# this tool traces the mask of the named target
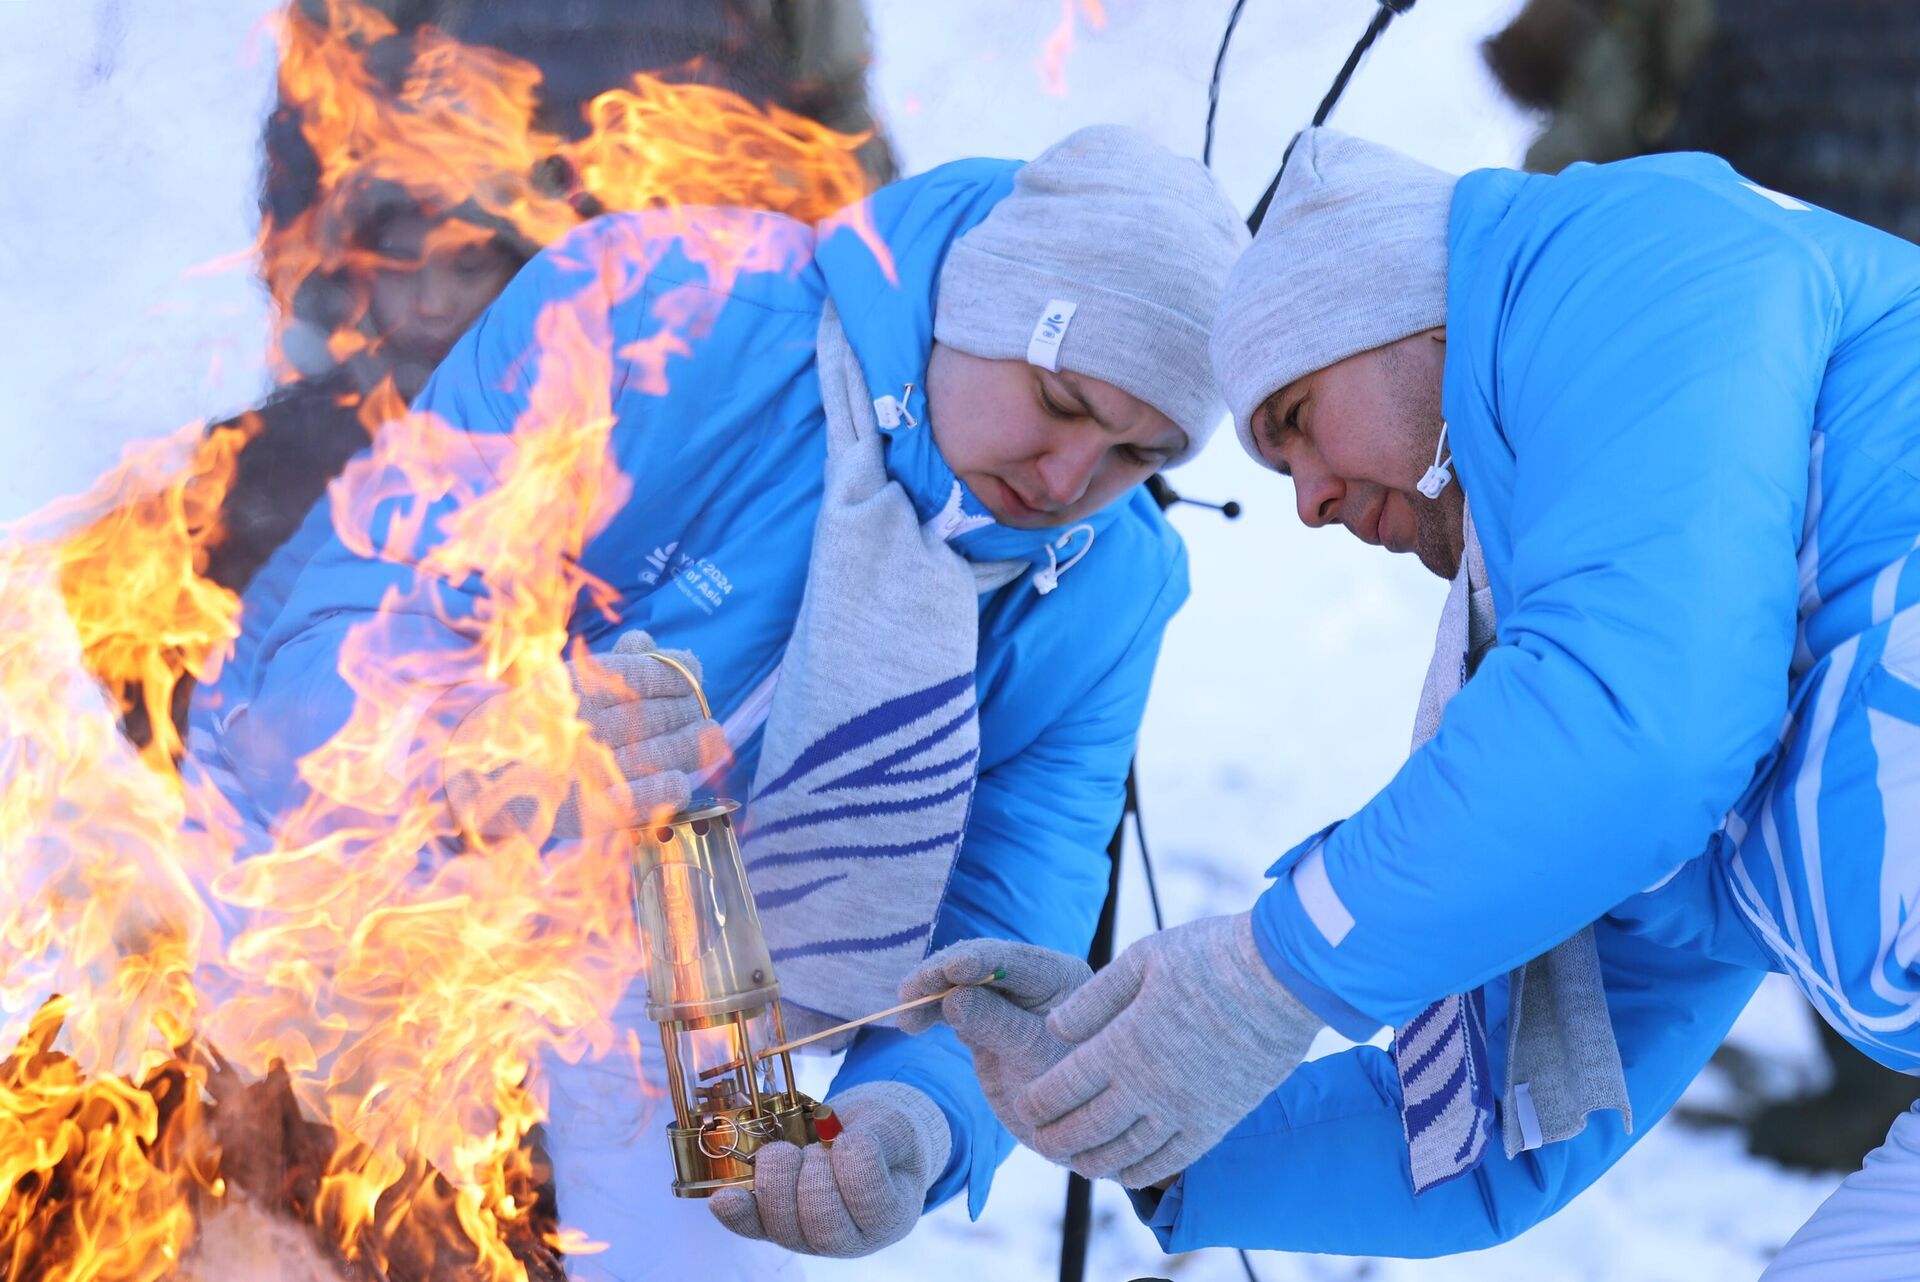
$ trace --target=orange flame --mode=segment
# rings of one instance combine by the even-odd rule
[[[1104,28],[1106,21],[1102,0],[1061,0],[1061,19],[1044,43],[1038,64],[1045,91],[1054,96],[1064,97],[1067,93],[1066,60],[1073,47],[1076,25],[1076,13],[1083,14],[1089,27],[1096,31]]]
[[[259,243],[265,281],[284,318],[302,284],[317,275],[334,280],[350,296],[341,325],[330,335],[336,359],[367,342],[360,326],[368,307],[362,280],[386,262],[377,248],[357,243],[354,229],[383,190],[398,189],[414,205],[437,217],[455,213],[479,228],[505,231],[537,246],[551,243],[592,212],[678,206],[772,209],[811,223],[856,203],[872,186],[855,153],[868,137],[843,135],[779,107],[758,108],[724,89],[636,75],[630,87],[602,93],[587,106],[588,136],[571,142],[533,126],[540,74],[531,65],[498,51],[463,45],[430,27],[414,34],[414,58],[398,90],[389,90],[366,66],[365,50],[397,33],[390,20],[353,0],[328,0],[330,22],[323,26],[291,10],[285,20],[280,86],[320,164],[319,199],[282,225],[268,220]],[[282,375],[292,369],[276,345]]]
[[[389,1267],[414,1216],[461,1243],[474,1278],[526,1279],[527,1267],[507,1243],[532,1214],[522,1139],[544,1113],[532,1067],[547,1047],[570,1059],[620,1048],[608,1013],[645,962],[626,894],[628,847],[607,800],[620,772],[587,731],[562,668],[575,601],[607,597],[578,567],[576,554],[630,494],[632,481],[607,467],[612,361],[632,361],[649,391],[664,391],[667,358],[697,343],[727,282],[739,272],[793,270],[807,251],[803,230],[868,192],[852,138],[718,90],[639,77],[590,104],[591,135],[566,143],[531,127],[538,77],[526,63],[424,30],[397,91],[367,73],[364,52],[395,28],[355,0],[329,0],[325,25],[290,10],[281,26],[282,96],[297,107],[321,175],[316,198],[292,220],[265,225],[257,251],[283,321],[315,273],[359,281],[384,262],[352,234],[356,201],[390,183],[419,208],[539,246],[599,208],[651,210],[631,225],[628,273],[608,290],[636,287],[665,236],[707,267],[718,292],[688,290],[659,300],[663,329],[644,347],[612,351],[604,294],[554,301],[537,320],[538,378],[512,435],[485,439],[423,414],[403,415],[390,383],[359,406],[375,445],[337,481],[329,500],[342,536],[363,539],[380,504],[401,506],[381,548],[455,582],[478,573],[488,592],[456,648],[420,653],[399,623],[434,602],[393,598],[349,633],[339,666],[357,701],[345,726],[298,767],[309,798],[269,836],[250,829],[185,750],[174,716],[190,679],[212,679],[238,631],[238,599],[202,577],[239,452],[260,426],[252,417],[210,436],[198,425],[138,450],[90,493],[0,534],[0,870],[0,1027],[20,1035],[18,1052],[0,1063],[0,1281],[131,1282],[185,1275],[197,1231],[233,1200],[205,1103],[217,1062],[257,1081],[281,1074],[304,1113],[338,1136],[305,1212],[340,1260]],[[552,805],[525,831],[489,839],[458,831],[436,781],[455,769],[485,777],[578,779],[588,839],[543,852]],[[513,712],[477,742],[453,742],[454,712],[503,691]],[[326,340],[336,359],[365,347],[363,293]],[[691,204],[775,210],[798,224],[747,213],[685,216]],[[886,257],[858,207],[840,216]],[[452,520],[429,522],[434,499],[463,499]]]

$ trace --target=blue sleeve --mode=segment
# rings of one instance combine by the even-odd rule
[[[1448,397],[1456,396],[1453,362],[1486,363],[1492,415],[1511,454],[1511,485],[1492,461],[1503,442],[1478,439],[1461,459],[1468,496],[1487,477],[1490,561],[1509,551],[1509,571],[1496,587],[1499,642],[1447,710],[1439,732],[1374,799],[1266,891],[1254,911],[1262,950],[1300,998],[1357,1041],[1448,993],[1467,991],[1541,953],[1700,853],[1777,733],[1784,712],[1798,598],[1797,570],[1814,408],[1839,312],[1830,265],[1802,241],[1689,182],[1657,180],[1610,188],[1597,173],[1564,189],[1507,266],[1511,277],[1472,285],[1500,313],[1472,325],[1498,340],[1450,339]]]
[[[451,351],[406,416],[384,426],[371,449],[352,461],[325,501],[328,530],[293,584],[257,652],[253,697],[227,715],[220,747],[253,804],[268,816],[286,816],[310,791],[296,764],[340,734],[360,699],[376,699],[386,714],[380,726],[360,724],[343,751],[377,757],[388,777],[418,782],[438,764],[413,760],[417,728],[430,714],[455,721],[461,709],[499,686],[482,679],[490,657],[475,645],[490,595],[472,551],[457,565],[446,556],[450,537],[464,518],[470,543],[485,542],[472,519],[498,491],[517,432],[570,396],[589,399],[595,383],[609,393],[611,345],[604,332],[609,309],[589,237],[581,236],[534,258]],[[561,343],[547,327],[563,315],[578,328]],[[544,374],[546,404],[534,390]]]
[[[933,935],[932,948],[979,936],[1016,939],[1084,957],[1106,895],[1110,864],[1106,851],[1123,804],[1125,782],[1165,624],[1187,597],[1186,557],[1182,549],[1143,625],[1115,667],[1103,676],[1071,717],[1051,725],[1020,755],[980,775],[966,834]],[[947,1168],[929,1192],[929,1208],[967,1188],[970,1215],[980,1215],[995,1172],[1015,1143],[995,1117],[974,1074],[971,1057],[945,1025],[913,1038],[885,1029],[864,1029],[852,1045],[833,1086],[836,1091],[866,1080],[894,1079],[918,1086],[941,1104],[954,1144]]]
[[[1670,1109],[1716,1048],[1753,992],[1764,972],[1702,959],[1690,949],[1667,949],[1603,920],[1595,927],[1612,1019],[1619,1043],[1637,1130],[1629,1137],[1616,1113],[1600,1114],[1576,1137],[1507,1159],[1497,1139],[1477,1170],[1416,1197],[1412,1192],[1392,1057],[1375,1047],[1361,1047],[1306,1064],[1174,1185],[1167,1198],[1136,1195],[1136,1207],[1169,1253],[1219,1245],[1331,1254],[1429,1257],[1481,1249],[1509,1240],[1558,1211],[1605,1172]],[[1497,1015],[1491,1038],[1496,1080],[1505,1070],[1504,1008]]]

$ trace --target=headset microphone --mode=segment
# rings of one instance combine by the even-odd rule
[[[1434,461],[1416,484],[1416,490],[1429,500],[1437,500],[1452,479],[1451,465],[1452,461],[1450,453],[1443,457],[1448,428],[1447,424],[1443,421],[1435,452]]]

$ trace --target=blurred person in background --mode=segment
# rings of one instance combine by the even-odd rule
[[[1406,766],[1364,809],[1293,847],[1251,913],[1205,919],[1140,939],[1090,981],[1083,963],[998,941],[969,941],[929,960],[901,989],[911,997],[1003,968],[1023,984],[970,990],[941,1003],[1007,1124],[1044,1155],[1125,1184],[1169,1251],[1211,1245],[1422,1257],[1491,1246],[1552,1214],[1618,1160],[1705,1064],[1768,968],[1787,973],[1844,1038],[1888,1067],[1920,1072],[1920,970],[1910,917],[1920,889],[1910,821],[1920,798],[1920,247],[1745,179],[1718,157],[1678,153],[1536,175],[1491,168],[1455,178],[1371,142],[1317,128],[1299,136],[1262,231],[1231,277],[1213,338],[1215,368],[1247,453],[1292,481],[1300,519],[1418,559],[1452,585]],[[1908,1112],[1773,1261],[1772,1282],[1893,1282],[1920,1260],[1920,1110]],[[1300,1063],[1326,1026],[1356,1041],[1394,1027],[1396,1042]]]
[[[275,613],[302,551],[281,558],[258,587],[255,582],[352,456],[370,442],[368,424],[384,411],[368,401],[383,389],[402,402],[412,399],[446,352],[539,247],[526,234],[472,200],[454,201],[372,174],[381,156],[361,156],[362,173],[336,177],[329,188],[308,134],[315,126],[282,75],[279,99],[263,130],[262,214],[277,253],[318,264],[286,285],[278,344],[288,380],[256,408],[213,424],[210,432],[247,432],[203,570],[205,578],[243,595],[243,618]],[[376,0],[366,11],[391,21],[393,35],[355,45],[356,60],[391,104],[441,73],[416,61],[424,28],[456,37],[480,59],[504,55],[528,63],[540,77],[532,128],[565,140],[585,135],[587,103],[641,73],[728,89],[757,106],[781,106],[848,134],[870,133],[858,155],[873,183],[890,180],[895,163],[867,103],[864,80],[871,44],[859,0],[606,0],[559,6],[515,0]],[[286,15],[343,39],[352,16],[327,0],[297,0]],[[174,719],[184,728],[195,684],[187,678],[175,690]],[[126,729],[137,744],[148,741],[144,707],[134,698]],[[245,670],[252,631],[245,631],[228,671]]]
[[[288,536],[348,457],[369,440],[354,410],[389,375],[401,399],[411,399],[439,360],[538,246],[473,203],[437,206],[393,181],[347,179],[341,217],[310,225],[343,240],[350,263],[340,271],[317,271],[294,287],[282,345],[298,377],[260,408],[262,427],[241,455],[240,476],[227,503],[225,539],[213,552],[207,577],[240,591]],[[584,135],[586,103],[642,72],[727,88],[757,105],[779,105],[846,133],[874,132],[860,154],[875,183],[892,178],[894,163],[867,105],[864,86],[869,37],[856,0],[731,0],[717,5],[658,0],[564,6],[460,0],[384,0],[372,7],[394,20],[396,35],[362,50],[367,69],[397,95],[414,74],[414,37],[429,25],[471,46],[500,51],[532,64],[541,78],[534,128],[569,140]],[[321,195],[321,173],[300,108],[283,94],[265,129],[263,212],[273,227],[290,227]],[[464,222],[475,230],[444,248],[429,248],[435,230]],[[298,12],[323,26],[330,20],[325,0],[301,0]],[[353,330],[365,341],[338,358],[336,335]]]

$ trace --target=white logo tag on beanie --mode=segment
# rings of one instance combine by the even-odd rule
[[[1077,308],[1075,303],[1057,299],[1050,300],[1035,325],[1027,351],[1027,359],[1030,364],[1055,372],[1059,369],[1058,362],[1059,350]]]

